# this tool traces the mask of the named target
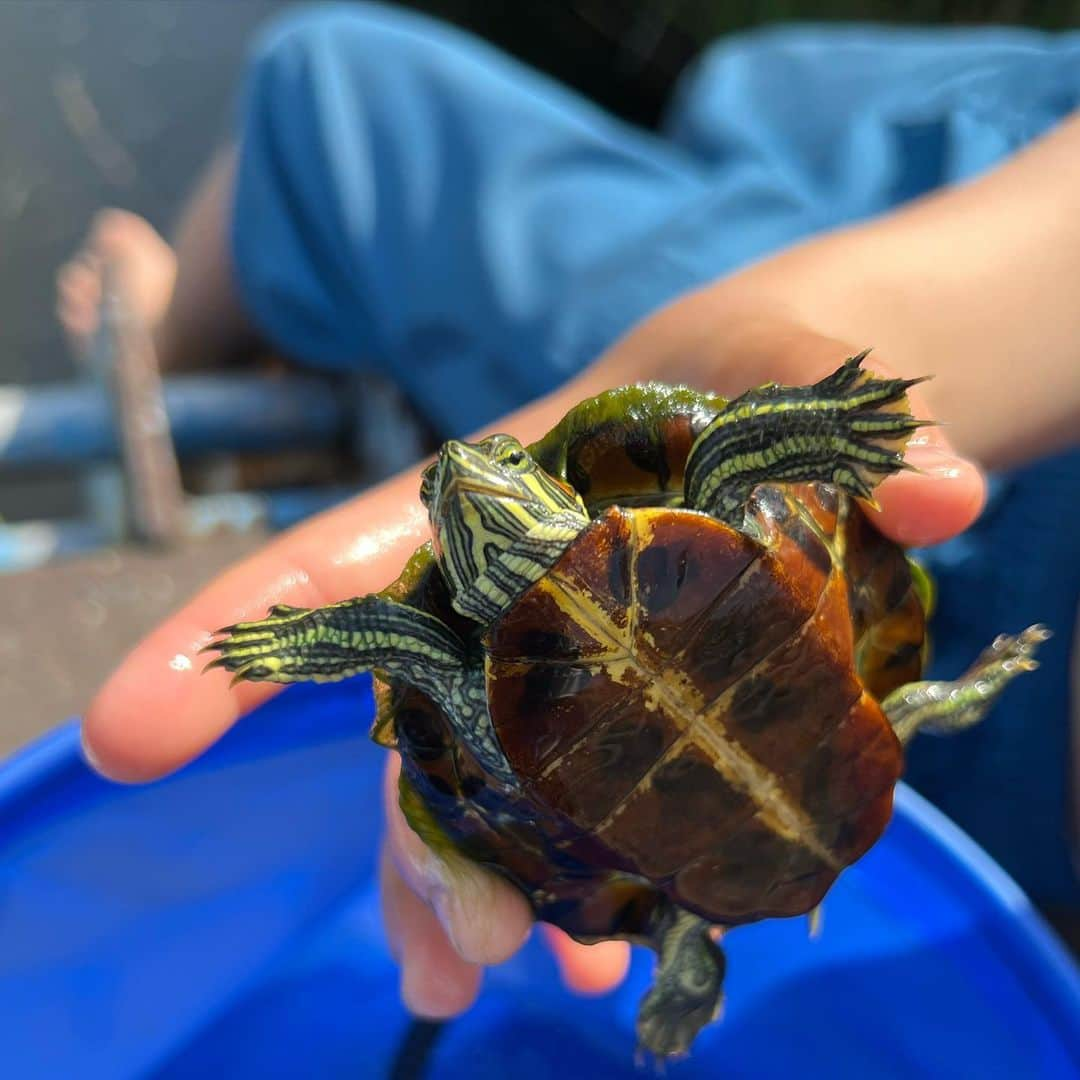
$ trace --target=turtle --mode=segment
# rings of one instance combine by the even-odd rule
[[[523,891],[537,916],[587,943],[616,938],[650,946],[658,956],[653,984],[641,1001],[636,1027],[638,1046],[661,1060],[686,1054],[696,1036],[720,1011],[725,962],[720,935],[742,924],[815,913],[837,876],[879,840],[890,818],[906,746],[918,731],[953,732],[978,723],[1014,676],[1034,669],[1044,626],[998,637],[955,682],[923,680],[933,588],[916,562],[875,528],[866,510],[878,482],[903,468],[906,442],[923,423],[912,416],[906,391],[919,380],[880,377],[864,366],[864,351],[812,386],[763,385],[731,400],[685,387],[654,383],[620,387],[580,403],[543,438],[527,447],[509,434],[446,442],[420,479],[433,533],[387,590],[315,609],[276,606],[262,619],[223,628],[208,646],[236,679],[315,683],[374,672],[377,703],[373,739],[401,752],[400,804],[413,829],[444,859],[469,858],[501,874]]]

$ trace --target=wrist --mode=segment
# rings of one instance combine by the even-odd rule
[[[604,386],[654,380],[677,383],[730,396],[767,381],[801,385],[831,373],[845,358],[865,349],[865,343],[826,333],[804,320],[794,306],[771,293],[750,287],[736,276],[685,295],[639,325],[611,349],[581,379]]]

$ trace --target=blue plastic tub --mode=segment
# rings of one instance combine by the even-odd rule
[[[382,753],[365,738],[371,706],[364,681],[331,688],[295,688],[249,717],[211,753],[176,777],[142,789],[113,786],[94,777],[79,760],[75,725],[65,727],[9,762],[0,777],[0,1075],[13,1078],[238,1077],[384,1077],[408,1026],[384,944],[372,876],[379,825],[376,792]],[[700,1038],[692,1058],[669,1069],[675,1077],[1080,1077],[1080,979],[1066,955],[1010,880],[974,845],[910,790],[900,790],[895,820],[876,850],[843,877],[827,901],[823,936],[809,941],[804,919],[745,928],[729,935],[728,1005],[723,1021]],[[633,1063],[633,1016],[652,964],[647,953],[636,956],[629,982],[612,996],[584,1001],[562,990],[544,948],[534,941],[514,961],[490,973],[479,1006],[445,1032],[434,1053],[428,1076],[484,1078],[641,1078]]]

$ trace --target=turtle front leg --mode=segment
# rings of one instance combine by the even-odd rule
[[[672,905],[665,905],[658,910],[649,938],[659,957],[653,985],[642,1001],[637,1020],[637,1035],[640,1047],[661,1059],[686,1055],[699,1031],[718,1016],[722,1000],[722,985],[726,965],[722,948],[711,938],[711,925],[695,914]]]
[[[516,780],[498,741],[488,713],[483,669],[469,663],[463,643],[453,631],[433,615],[378,595],[368,595],[314,610],[277,605],[263,619],[223,628],[205,650],[221,653],[206,669],[222,667],[241,680],[281,683],[338,681],[368,671],[423,691],[446,713],[463,743],[493,776],[512,787]]]
[[[903,451],[909,437],[926,422],[911,417],[906,391],[921,380],[883,379],[860,367],[869,350],[847,360],[840,369],[814,385],[795,387],[767,384],[730,401],[696,439],[688,458],[685,476],[685,505],[713,515],[736,529],[742,526],[746,504],[754,488],[761,483],[830,483],[858,498],[871,499],[873,489],[883,478],[904,468]]]
[[[881,706],[901,742],[907,744],[919,730],[942,734],[963,730],[981,721],[1006,687],[1017,675],[1037,669],[1038,661],[1033,657],[1038,645],[1050,637],[1050,630],[1040,625],[1035,625],[1015,636],[1001,635],[983,652],[965,675],[955,681],[920,681],[901,687],[885,698]]]
[[[244,680],[280,683],[337,681],[372,670],[425,691],[437,702],[450,706],[450,696],[458,692],[466,660],[463,643],[446,625],[432,615],[378,595],[371,595],[316,609],[275,606],[264,619],[224,627],[204,651],[217,651],[220,655],[206,669],[221,667],[235,674],[235,681]]]

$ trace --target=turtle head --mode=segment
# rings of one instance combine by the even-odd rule
[[[436,557],[450,586],[453,606],[461,613],[486,624],[501,614],[527,586],[543,575],[589,520],[580,496],[567,485],[544,471],[515,438],[505,435],[495,435],[473,444],[454,440],[444,444],[437,459],[423,474],[420,496],[429,513]]]

